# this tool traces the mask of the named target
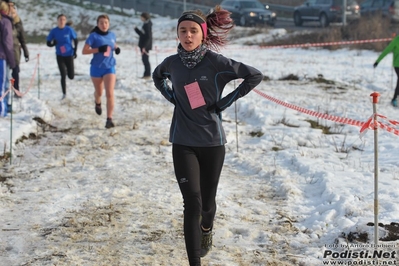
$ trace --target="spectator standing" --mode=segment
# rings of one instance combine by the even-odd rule
[[[142,78],[146,79],[150,79],[151,77],[151,68],[149,60],[149,52],[152,48],[152,23],[151,18],[149,13],[145,12],[143,12],[140,17],[143,23],[142,29],[141,30],[136,27],[134,28],[135,32],[139,35],[139,41],[138,46],[140,49],[142,60],[144,67],[144,73]]]
[[[78,43],[77,35],[73,28],[66,25],[67,21],[66,15],[60,14],[57,18],[57,27],[53,28],[50,32],[47,37],[47,46],[56,48],[56,54],[57,62],[61,76],[61,85],[63,94],[62,99],[66,98],[66,75],[68,75],[68,78],[72,80],[74,77],[74,60],[77,56],[76,51],[77,51]],[[73,41],[74,45],[71,45]]]
[[[19,91],[19,75],[20,69],[19,65],[21,56],[21,48],[24,54],[25,62],[29,62],[29,53],[28,49],[26,45],[24,27],[23,29],[23,24],[20,18],[17,13],[17,8],[15,2],[9,2],[10,14],[13,19],[13,32],[14,52],[16,64],[15,68],[12,69],[12,77],[14,80],[14,88]],[[15,95],[17,98],[18,96],[16,93]]]
[[[0,5],[0,100],[0,116],[5,117],[7,114],[9,106],[8,105],[8,96],[11,94],[4,95],[9,88],[9,81],[10,73],[9,69],[15,68],[15,58],[13,48],[13,38],[12,19],[9,15],[9,6],[7,2],[1,0]]]

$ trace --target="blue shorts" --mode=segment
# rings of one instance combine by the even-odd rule
[[[115,67],[107,68],[108,69],[99,68],[95,66],[91,65],[90,70],[90,76],[93,77],[97,77],[99,78],[104,76],[108,74],[116,74]]]

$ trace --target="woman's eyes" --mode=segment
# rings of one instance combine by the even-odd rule
[[[190,34],[194,34],[198,33],[198,30],[188,30],[190,31],[185,30],[181,30],[180,33],[186,34],[188,32],[192,33]]]

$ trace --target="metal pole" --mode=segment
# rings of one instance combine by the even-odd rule
[[[374,179],[374,243],[377,250],[378,240],[379,240],[378,233],[378,176],[379,172],[378,157],[378,133],[377,114],[377,110],[378,98],[380,94],[376,92],[375,92],[369,95],[373,97],[373,111],[374,121],[373,125],[374,133],[374,171],[375,178]]]
[[[11,86],[10,87],[10,91],[9,91],[11,99],[11,104],[10,121],[10,166],[12,163],[12,142],[13,144],[12,138],[13,120],[13,102],[14,94],[13,96],[14,90],[14,81],[16,81],[12,78],[13,79],[10,79]]]
[[[38,68],[38,99],[40,99],[40,54],[37,54],[37,58],[38,62],[37,64]]]
[[[186,0],[183,0],[183,12],[187,10],[186,7]]]
[[[238,123],[237,112],[237,108],[236,101],[234,102],[235,106],[235,115],[236,131],[236,144],[237,154],[239,150],[238,139]],[[235,80],[233,83],[234,85],[233,85],[235,89]]]
[[[343,26],[346,26],[346,14],[347,4],[347,0],[343,0],[343,10],[342,10],[343,12],[342,17],[343,15],[343,19],[342,23],[343,21]]]

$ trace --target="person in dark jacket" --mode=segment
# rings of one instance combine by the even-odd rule
[[[15,58],[13,50],[13,38],[12,19],[9,15],[9,5],[5,1],[1,1],[0,4],[0,116],[5,117],[8,111],[8,97],[11,93],[7,93],[9,86],[9,68],[13,69],[15,66]]]
[[[57,18],[57,27],[53,28],[50,32],[47,37],[47,46],[51,47],[55,46],[56,50],[57,62],[61,76],[61,85],[63,94],[62,99],[66,98],[66,74],[70,80],[74,78],[74,64],[73,60],[77,57],[76,50],[77,52],[78,42],[77,35],[73,28],[66,25],[67,19],[64,14],[60,14]],[[72,46],[72,42],[75,44]]]
[[[140,17],[143,22],[142,30],[141,30],[136,27],[134,28],[135,32],[139,35],[139,41],[138,46],[139,46],[142,57],[142,61],[144,65],[144,73],[142,78],[147,79],[151,78],[151,68],[149,60],[149,52],[152,48],[152,24],[149,13],[145,12],[143,12]]]
[[[211,13],[206,16],[200,11],[186,11],[179,19],[177,25],[177,33],[180,43],[177,49],[177,54],[168,57],[159,65],[155,69],[152,76],[155,86],[166,99],[174,105],[174,111],[170,131],[169,140],[172,144],[172,152],[175,175],[184,200],[184,234],[187,254],[190,266],[200,266],[201,258],[207,254],[212,246],[212,232],[214,228],[214,220],[216,212],[216,196],[218,184],[224,161],[226,136],[222,126],[221,113],[237,100],[247,94],[262,81],[263,76],[260,71],[252,67],[225,57],[211,50],[217,50],[227,43],[227,34],[233,27],[233,22],[228,11],[216,6]],[[227,83],[238,78],[244,80],[230,93],[222,97],[223,91]]]
[[[13,19],[13,32],[14,52],[16,64],[15,68],[12,69],[12,77],[14,80],[14,88],[19,91],[19,75],[20,69],[19,65],[21,56],[21,48],[24,54],[25,62],[29,62],[29,52],[25,40],[25,34],[22,21],[21,20],[17,13],[17,8],[14,2],[10,2],[9,5],[10,9],[10,13]],[[16,94],[15,95],[16,97],[20,97]]]

